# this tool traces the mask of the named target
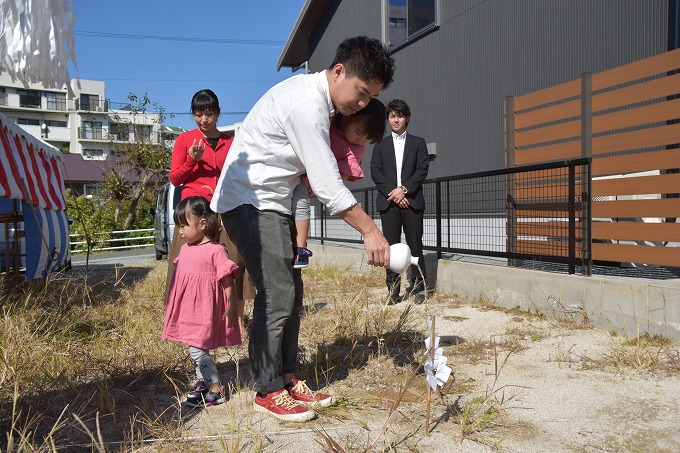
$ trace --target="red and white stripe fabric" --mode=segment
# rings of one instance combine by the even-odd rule
[[[61,153],[58,149],[27,133],[4,115],[0,112],[0,196],[23,200],[33,205],[52,210],[62,211],[66,209],[64,182],[62,174],[62,162]],[[26,192],[25,194],[20,180],[25,182]]]

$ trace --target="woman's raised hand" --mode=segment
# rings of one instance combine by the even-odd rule
[[[189,148],[188,152],[192,159],[196,161],[200,160],[204,152],[205,148],[205,144],[201,138],[198,143],[197,145],[196,140],[197,139],[194,139],[191,147]]]

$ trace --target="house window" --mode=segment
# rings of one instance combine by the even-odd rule
[[[8,96],[6,92],[4,87],[0,87],[0,105],[4,105],[7,106],[8,104]]]
[[[129,127],[127,124],[109,123],[109,137],[111,140],[122,141],[129,141]]]
[[[40,121],[37,119],[32,119],[20,118],[18,119],[17,119],[16,123],[20,125],[27,125],[40,126]]]
[[[387,0],[387,23],[385,36],[387,40],[387,44],[390,49],[400,46],[433,29],[437,26],[438,12],[438,0]]]
[[[49,120],[45,120],[44,123],[49,127],[63,127],[63,128],[67,127],[67,122],[65,121]]]
[[[83,157],[91,159],[99,158],[103,158],[104,156],[104,150],[100,149],[84,148],[83,151]]]
[[[36,108],[41,108],[41,99],[39,91],[23,90],[16,90],[19,95],[20,105],[21,107]]]
[[[102,131],[102,122],[87,121],[83,121],[82,126],[80,137],[82,139],[92,139],[101,140],[103,136]]]
[[[90,94],[80,94],[80,110],[101,111],[102,109],[99,102],[99,96]]]
[[[139,142],[149,142],[151,139],[151,126],[147,125],[137,125],[136,128],[136,133],[137,135],[136,140]]]
[[[87,197],[98,196],[102,194],[103,192],[103,186],[102,186],[98,184],[87,184],[87,183],[83,185],[83,194]]]
[[[47,101],[47,109],[63,111],[66,111],[66,97],[65,93],[45,92],[45,96]]]

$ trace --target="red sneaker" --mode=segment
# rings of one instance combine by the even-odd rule
[[[331,395],[319,392],[312,391],[305,383],[305,381],[301,381],[294,377],[293,378],[293,386],[288,388],[288,391],[293,399],[298,402],[312,406],[319,405],[322,407],[328,407],[335,403],[335,397]]]
[[[316,417],[315,412],[300,404],[290,396],[289,392],[285,388],[278,391],[268,393],[263,397],[257,395],[253,404],[255,411],[268,414],[281,420],[299,422],[308,421]]]

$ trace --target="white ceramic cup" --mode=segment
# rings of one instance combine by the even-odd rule
[[[419,261],[417,257],[412,257],[408,244],[398,243],[390,246],[390,258],[389,269],[396,273],[401,274],[405,273],[411,265],[417,265]]]

